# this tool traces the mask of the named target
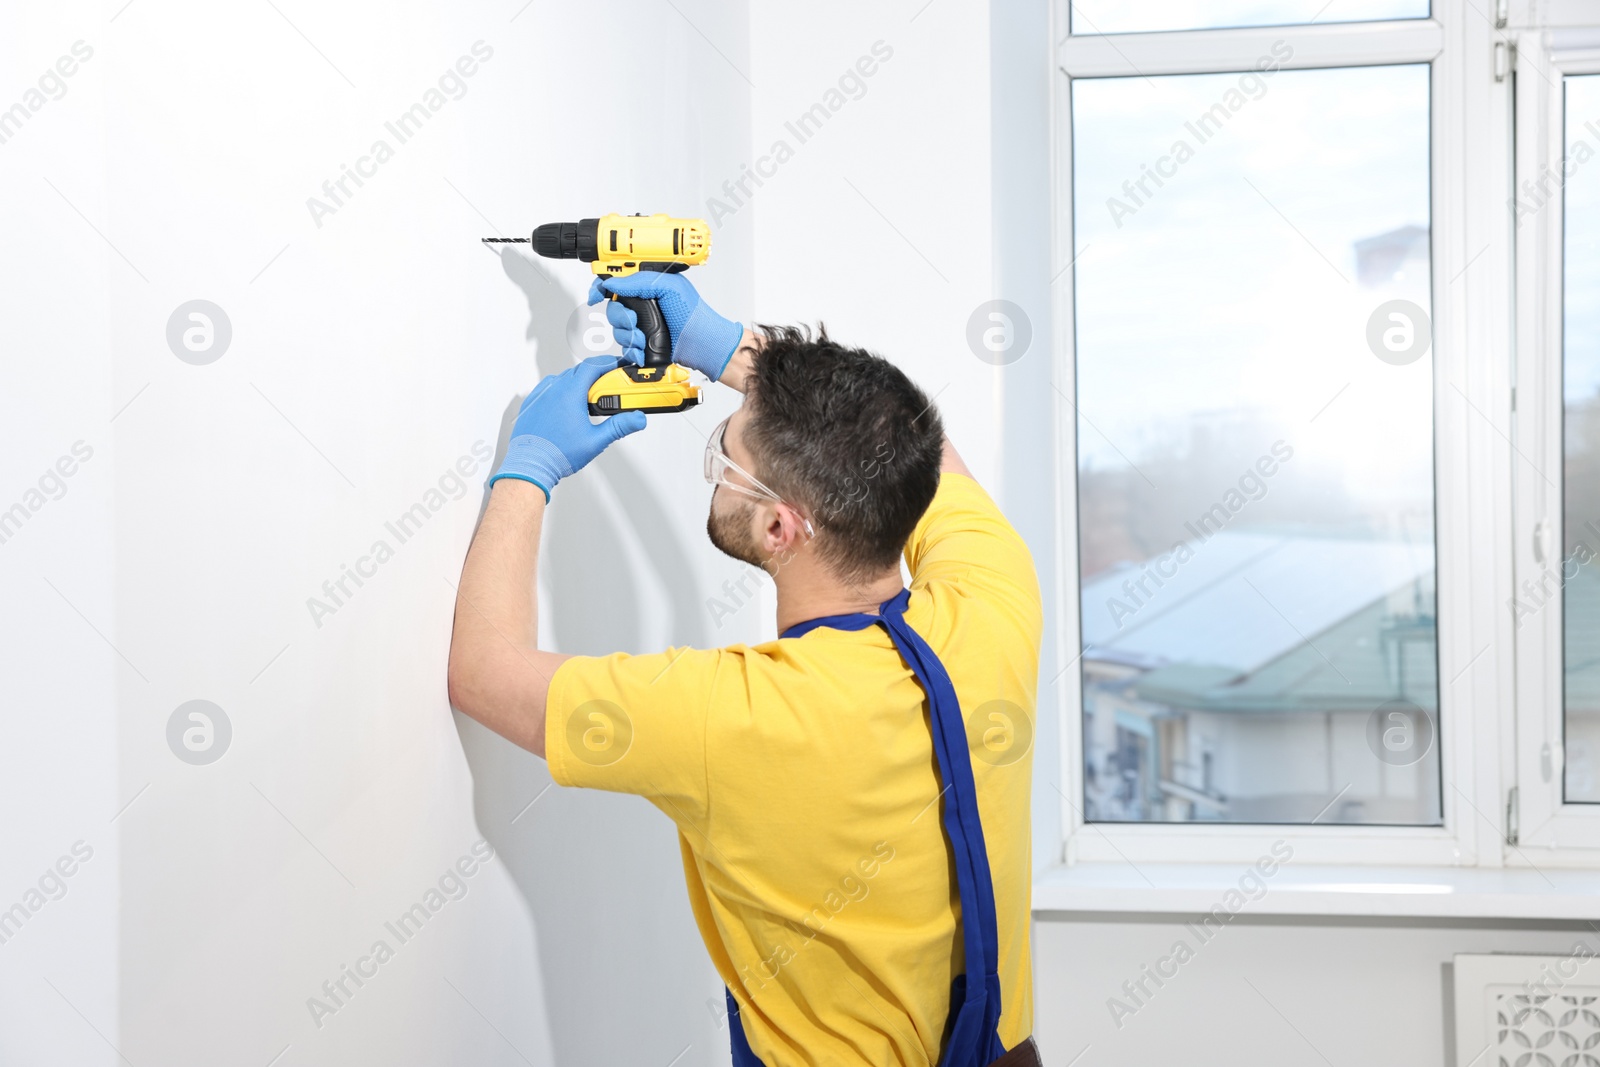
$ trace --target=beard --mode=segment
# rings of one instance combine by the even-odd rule
[[[736,503],[725,511],[719,512],[714,495],[707,522],[707,534],[712,544],[726,555],[749,565],[765,569],[766,561],[761,557],[751,528],[755,507],[753,503]]]

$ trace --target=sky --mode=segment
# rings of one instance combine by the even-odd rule
[[[1600,74],[1566,78],[1566,151],[1575,168],[1565,184],[1564,343],[1564,393],[1568,404],[1593,398],[1600,387],[1600,137],[1586,127],[1590,122],[1600,129]],[[1579,141],[1595,154],[1584,165],[1577,165]]]
[[[1384,302],[1405,297],[1430,312],[1429,277],[1424,261],[1382,287],[1357,282],[1355,242],[1408,225],[1430,226],[1429,73],[1426,64],[1276,72],[1269,77],[1221,74],[1074,80],[1073,87],[1074,218],[1080,463],[1089,468],[1113,465],[1159,450],[1196,415],[1250,411],[1279,426],[1306,465],[1335,469],[1352,499],[1429,507],[1432,499],[1432,352],[1402,367],[1378,359],[1367,343],[1368,322]],[[1136,204],[1122,186],[1171,153],[1180,139],[1194,151],[1191,159],[1160,164],[1174,175]],[[1187,125],[1218,102],[1237,106],[1221,129],[1203,142]],[[1114,218],[1111,197],[1136,210]]]

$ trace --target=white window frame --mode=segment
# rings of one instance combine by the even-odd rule
[[[1548,567],[1561,567],[1563,516],[1563,202],[1559,191],[1543,207],[1525,219],[1517,234],[1517,442],[1520,453],[1514,505],[1515,553],[1518,589],[1525,578],[1536,583]],[[1517,629],[1517,771],[1520,850],[1532,850],[1530,864],[1600,866],[1600,804],[1571,804],[1564,802],[1563,599],[1559,591]],[[1517,130],[1516,178],[1537,181],[1547,168],[1559,174],[1565,146],[1563,79],[1570,75],[1600,75],[1600,34],[1573,48],[1560,30],[1532,29],[1518,33],[1516,85]]]
[[[1511,536],[1505,502],[1511,499],[1510,403],[1512,246],[1506,204],[1510,189],[1510,80],[1495,67],[1510,60],[1510,38],[1469,4],[1434,0],[1434,16],[1422,20],[1062,37],[1056,49],[1052,108],[1055,226],[1052,270],[1062,274],[1054,293],[1056,379],[1067,396],[1076,396],[1071,84],[1075,78],[1246,71],[1279,40],[1289,41],[1295,54],[1281,69],[1431,62],[1431,166],[1437,602],[1443,826],[1400,827],[1086,823],[1082,814],[1083,775],[1075,412],[1065,399],[1056,400],[1057,455],[1063,456],[1059,503],[1058,663],[1071,664],[1054,690],[1060,729],[1062,863],[1252,862],[1281,839],[1294,845],[1297,862],[1399,866],[1501,866],[1517,855],[1504,845],[1510,728],[1514,667],[1511,619],[1505,606],[1512,588]]]

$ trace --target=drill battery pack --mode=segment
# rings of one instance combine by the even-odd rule
[[[644,366],[626,364],[606,373],[593,384],[588,395],[588,412],[594,416],[608,416],[627,411],[640,411],[648,414],[682,412],[700,403],[700,390],[691,383],[688,370],[680,365]]]

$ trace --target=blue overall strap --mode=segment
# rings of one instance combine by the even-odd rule
[[[743,1029],[739,1007],[730,990],[724,988],[727,1006],[727,1020],[729,1025],[731,1057],[734,1067],[765,1067],[751,1049]]]
[[[927,696],[933,740],[945,800],[943,822],[953,855],[959,896],[967,972],[952,982],[950,1020],[940,1067],[983,1067],[1006,1053],[996,1031],[1002,1007],[998,971],[998,938],[995,901],[963,717],[955,690],[938,656],[903,618],[910,592],[904,589],[880,606],[879,615],[849,614],[809,620],[784,630],[782,638],[798,637],[822,626],[854,632],[881,623]],[[760,1067],[760,1061],[751,1053],[741,1026],[730,1025],[734,1067]],[[730,1019],[737,1022],[737,1008],[730,993]]]

